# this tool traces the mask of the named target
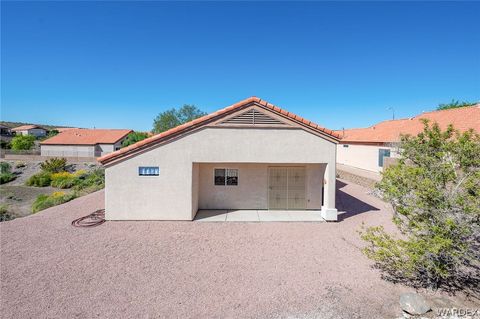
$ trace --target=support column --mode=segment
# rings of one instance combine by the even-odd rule
[[[322,206],[321,213],[321,217],[328,221],[337,221],[337,210],[335,207],[336,183],[336,169],[335,164],[327,164],[325,171],[324,182],[324,205]]]

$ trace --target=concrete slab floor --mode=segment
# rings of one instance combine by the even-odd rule
[[[196,215],[194,221],[203,222],[324,222],[324,220],[321,216],[319,211],[289,211],[287,210],[283,211],[255,210],[199,210]]]

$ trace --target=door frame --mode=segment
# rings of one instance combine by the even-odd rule
[[[270,210],[274,211],[283,210],[300,210],[298,209],[294,209],[288,208],[288,169],[291,168],[300,168],[304,169],[305,173],[304,180],[304,189],[305,199],[304,197],[305,204],[305,208],[302,210],[306,210],[307,208],[307,169],[306,165],[292,165],[288,166],[284,165],[276,165],[272,166],[268,166],[267,169],[267,209]],[[286,198],[287,204],[286,203],[287,208],[281,209],[274,208],[270,208],[270,170],[273,168],[278,168],[287,169],[287,185],[286,190],[287,194]]]

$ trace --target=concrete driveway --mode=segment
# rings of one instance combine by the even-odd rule
[[[345,211],[338,223],[211,223],[139,221],[135,222],[107,222],[95,228],[75,228],[70,225],[71,221],[103,207],[103,191],[95,193],[33,215],[0,224],[1,240],[1,312],[3,318],[262,318],[391,318],[399,315],[398,297],[406,288],[384,282],[359,250],[361,244],[357,232],[362,222],[371,225],[381,224],[392,230],[390,215],[383,202],[366,194],[366,190],[358,186],[339,182],[338,207]]]

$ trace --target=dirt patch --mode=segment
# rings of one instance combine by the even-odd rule
[[[49,194],[53,192],[59,190],[52,187],[32,187],[24,186],[6,185],[2,185],[0,188],[0,204],[6,204],[8,208],[8,211],[12,213],[15,218],[22,217],[26,216],[31,214],[31,207],[33,203],[38,196],[42,194]]]
[[[15,217],[23,217],[31,214],[31,206],[39,194],[50,194],[55,191],[69,191],[50,187],[35,187],[25,186],[25,182],[33,175],[41,171],[40,164],[43,162],[39,161],[24,162],[22,161],[6,161],[12,166],[12,173],[16,175],[16,179],[0,186],[0,204],[7,205],[9,212]],[[99,166],[97,164],[89,163],[68,163],[68,170],[72,172],[79,170],[84,170],[89,171]]]

